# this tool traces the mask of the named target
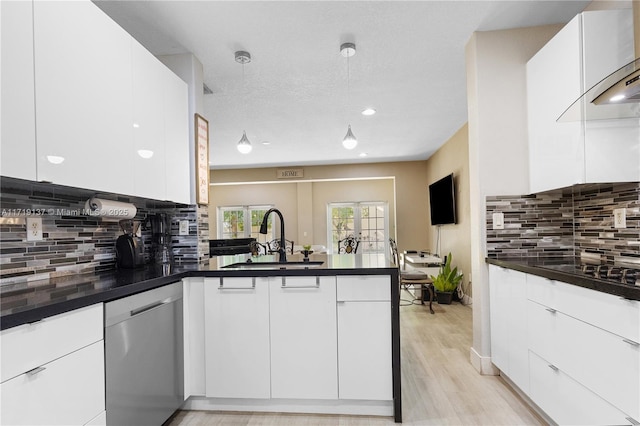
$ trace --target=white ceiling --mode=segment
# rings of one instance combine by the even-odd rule
[[[203,63],[205,83],[214,93],[204,97],[204,115],[210,122],[210,164],[212,168],[258,167],[415,160],[427,159],[467,121],[465,47],[473,32],[523,27],[566,22],[585,8],[589,1],[162,1],[102,1],[95,1],[100,7],[155,55],[191,52]],[[347,61],[338,50],[343,42],[355,42],[357,54],[349,60],[350,92],[347,105]],[[352,151],[343,148],[341,142],[350,123],[360,144]],[[245,129],[254,149],[247,155],[240,154],[235,147]],[[233,59],[236,50],[250,51],[252,62],[246,65],[243,85],[242,66]],[[374,116],[366,117],[359,114],[367,106],[379,111]]]

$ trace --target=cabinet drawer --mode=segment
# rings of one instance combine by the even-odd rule
[[[558,349],[557,360],[550,360],[574,379],[602,398],[634,418],[640,419],[640,346],[636,343],[566,315],[557,313]]]
[[[1,336],[1,382],[26,372],[69,353],[103,339],[103,304],[97,304],[47,318],[32,324],[27,324],[2,331]]]
[[[533,301],[551,308],[557,309],[558,290],[557,289],[559,283],[550,279],[534,275],[527,275],[526,279],[527,295],[527,299]]]
[[[548,307],[532,301],[528,299],[527,304],[527,327],[528,345],[529,349],[535,352],[551,362],[556,362],[558,354],[558,331],[557,318],[560,314]]]
[[[337,276],[337,301],[391,301],[391,284],[390,277],[386,275],[361,275],[357,276]]]
[[[542,410],[558,424],[563,425],[627,425],[632,424],[627,415],[579,383],[556,366],[530,350],[529,354],[530,366],[530,397]]]
[[[640,301],[630,300],[613,295],[565,283],[558,283],[558,310],[568,315],[636,342],[640,343]]]
[[[10,425],[84,425],[105,410],[104,361],[104,345],[102,340],[91,345],[43,365],[43,370],[32,374],[22,374],[0,385],[2,410],[0,423]]]

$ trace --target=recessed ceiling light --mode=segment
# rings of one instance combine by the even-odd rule
[[[361,115],[369,116],[374,115],[376,112],[376,110],[372,108],[368,108],[360,112],[363,114]]]
[[[361,157],[366,157],[368,154],[365,152],[363,152],[358,155]]]
[[[614,96],[610,98],[611,103],[612,102],[616,102],[621,100],[625,98],[625,95],[621,94]]]
[[[269,141],[263,141],[262,144],[265,145],[269,145],[272,143]]]

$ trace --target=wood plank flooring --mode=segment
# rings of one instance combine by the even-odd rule
[[[435,315],[430,315],[427,305],[416,304],[400,307],[401,340],[403,424],[408,425],[542,425],[546,424],[535,412],[497,376],[480,376],[469,362],[469,352],[472,341],[472,308],[455,302],[451,305],[434,305]],[[169,422],[170,426],[267,425],[328,425],[361,426],[394,425],[393,419],[389,417],[330,415],[309,415],[270,413],[231,413],[192,411],[181,411]],[[403,299],[410,299],[411,295],[403,291]]]

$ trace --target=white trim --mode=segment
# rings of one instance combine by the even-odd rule
[[[287,181],[280,180],[262,181],[230,182],[210,183],[209,186],[243,185],[273,184],[275,183],[286,184],[295,183],[318,182],[330,182],[349,181],[372,180],[377,180],[394,179],[395,181],[395,176],[381,176],[379,177],[361,177],[339,178],[306,179],[296,180],[285,180]]]
[[[482,375],[491,375],[496,376],[500,374],[500,370],[493,365],[491,361],[491,357],[484,357],[479,354],[472,346],[470,352],[470,361],[473,367]]]
[[[393,416],[393,401],[351,400],[306,400],[284,399],[249,399],[227,398],[211,398],[191,396],[181,408],[185,410],[261,412],[280,412],[314,414],[340,414],[386,416]]]

